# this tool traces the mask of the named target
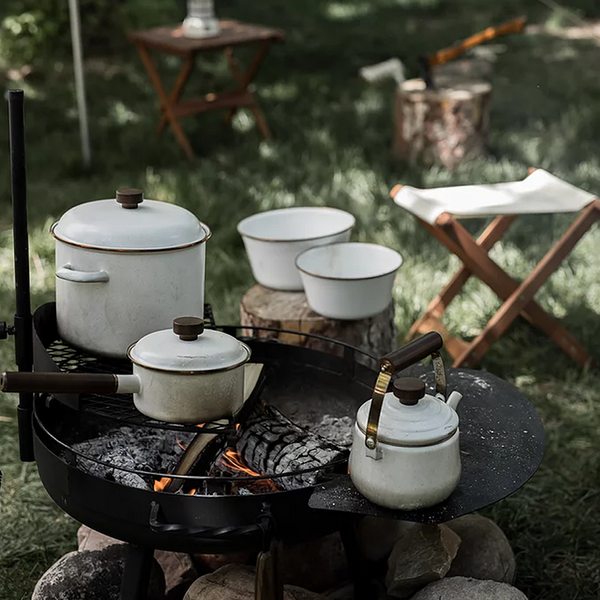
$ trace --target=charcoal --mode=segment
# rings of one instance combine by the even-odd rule
[[[77,462],[79,467],[93,475],[140,489],[153,489],[153,478],[143,476],[123,470],[124,469],[153,471],[163,473],[172,472],[183,450],[179,443],[184,447],[192,440],[193,434],[153,428],[136,428],[123,426],[105,434],[73,445],[74,449],[88,457],[100,460],[112,466],[108,466],[77,456]]]

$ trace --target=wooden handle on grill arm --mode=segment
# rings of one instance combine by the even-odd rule
[[[38,372],[3,372],[0,379],[0,389],[4,392],[37,393],[75,393],[112,394],[117,391],[118,381],[116,376],[111,374],[52,373]]]
[[[527,21],[526,17],[522,16],[506,22],[496,27],[490,27],[460,42],[453,47],[441,50],[426,58],[430,67],[443,64],[452,60],[469,49],[482,43],[503,35],[514,33],[518,33],[522,31]]]
[[[388,354],[381,358],[380,363],[381,367],[387,366],[388,370],[392,372],[397,372],[402,370],[439,351],[443,345],[443,341],[442,337],[439,333],[432,331],[413,341],[403,347]]]

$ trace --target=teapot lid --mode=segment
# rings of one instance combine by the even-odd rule
[[[214,330],[204,328],[204,321],[196,317],[178,317],[173,322],[173,328],[150,333],[131,346],[127,352],[131,361],[140,366],[156,370],[192,374],[203,372],[214,372],[232,369],[245,363],[250,359],[251,352],[247,345],[227,334]]]
[[[425,384],[420,380],[413,378],[399,378],[394,382],[393,391],[386,394],[383,403],[379,421],[377,438],[380,442],[398,446],[426,446],[439,443],[449,438],[456,432],[459,422],[457,413],[443,401],[433,396],[425,394]],[[357,424],[361,432],[365,433],[371,403],[370,399],[359,408],[357,415]]]

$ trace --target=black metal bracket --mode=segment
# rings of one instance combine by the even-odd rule
[[[167,523],[161,520],[161,508],[159,502],[153,501],[150,504],[149,526],[152,531],[163,534],[167,533],[177,535],[190,536],[196,538],[201,538],[208,541],[226,541],[231,542],[238,538],[255,535],[261,535],[263,540],[272,527],[266,525],[262,519],[263,513],[258,517],[255,524],[244,526],[212,527],[195,527],[181,524],[171,523]]]
[[[13,325],[9,325],[4,321],[5,322],[0,322],[0,340],[3,340],[8,338],[8,336],[16,334],[15,333],[15,326]]]

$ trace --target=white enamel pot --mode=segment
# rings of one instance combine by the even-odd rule
[[[445,500],[454,490],[458,484],[461,472],[458,418],[456,409],[462,397],[456,390],[445,401],[445,377],[437,349],[433,351],[436,361],[436,386],[444,389],[434,396],[425,394],[425,384],[417,378],[401,378],[394,381],[393,392],[385,393],[393,370],[400,370],[432,353],[432,346],[441,347],[441,337],[436,333],[431,333],[382,360],[382,371],[374,392],[373,397],[359,408],[354,428],[353,441],[349,463],[349,471],[353,484],[362,495],[377,505],[398,510],[414,510],[433,506]]]
[[[296,265],[301,276],[308,303],[313,311],[327,318],[345,320],[354,320],[372,317],[384,311],[392,301],[392,290],[396,274],[403,261],[399,253],[389,248],[379,245],[364,243],[336,243],[307,249],[296,257]]]
[[[202,319],[191,317],[181,317],[174,320],[172,329],[159,331],[147,335],[129,348],[128,354],[133,364],[133,375],[51,373],[2,373],[1,391],[19,391],[55,393],[85,393],[108,394],[132,393],[136,408],[143,414],[153,419],[167,422],[200,424],[232,416],[242,407],[244,392],[244,365],[250,360],[251,352],[246,345],[229,335],[213,330],[205,330]]]
[[[355,219],[351,214],[341,210],[323,207],[294,207],[269,211],[253,215],[241,221],[238,225],[238,231],[242,237],[255,279],[262,285],[270,289],[289,291],[302,291],[303,283],[294,261],[298,254],[309,248],[349,240],[351,231],[355,223]]]
[[[58,331],[62,339],[71,345],[97,355],[125,359],[128,346],[150,332],[169,327],[176,316],[183,314],[203,314],[206,241],[210,238],[210,230],[191,213],[183,208],[163,202],[144,200],[141,190],[124,189],[117,191],[116,200],[102,200],[79,205],[68,211],[52,227],[51,231],[56,240],[56,298]]]

